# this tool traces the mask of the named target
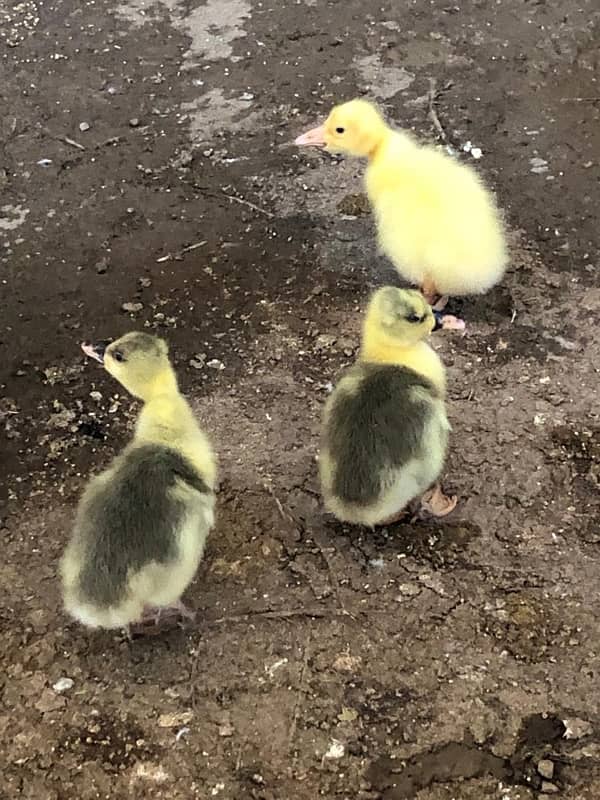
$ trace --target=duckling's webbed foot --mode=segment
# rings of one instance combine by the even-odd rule
[[[440,485],[436,483],[436,486],[424,494],[421,499],[421,509],[436,517],[443,517],[451,513],[456,507],[458,500],[457,495],[449,496],[445,495],[442,490]]]
[[[187,621],[193,621],[195,618],[195,612],[188,608],[181,600],[171,605],[159,607],[149,605],[145,606],[140,619],[136,624],[131,626],[132,632],[139,635],[156,635],[174,622]]]

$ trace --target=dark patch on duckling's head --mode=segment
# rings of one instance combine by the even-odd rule
[[[168,346],[164,340],[145,332],[129,332],[115,341],[81,345],[84,352],[102,363],[108,372],[114,377],[133,395],[145,399],[162,378],[172,383],[173,375],[168,358]]]
[[[419,291],[387,286],[376,291],[371,298],[367,313],[369,327],[379,327],[383,334],[401,344],[413,344],[424,338],[431,332],[435,325],[435,319],[431,308],[423,296]]]

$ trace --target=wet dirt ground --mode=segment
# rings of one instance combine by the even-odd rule
[[[431,2],[282,1],[8,0],[0,10],[0,186],[2,558],[0,568],[2,798],[147,798],[465,800],[600,797],[600,549],[600,427],[597,402],[599,343],[600,20],[596,0]],[[511,234],[511,268],[500,287],[462,305],[468,335],[438,334],[434,341],[448,367],[452,440],[445,485],[461,499],[450,518],[370,532],[337,525],[321,512],[316,475],[320,410],[336,372],[355,358],[362,309],[370,288],[398,279],[375,249],[373,223],[361,194],[362,164],[294,149],[291,140],[341,99],[364,93],[380,101],[392,121],[434,142],[440,138],[429,112],[430,78],[439,91],[434,109],[449,143],[494,186]],[[139,328],[167,337],[183,388],[214,440],[221,463],[218,521],[189,600],[199,613],[194,627],[130,643],[114,633],[90,633],[67,621],[61,610],[56,569],[82,485],[127,441],[137,408],[101,370],[81,357],[79,341]],[[477,163],[462,147],[469,141],[484,152]]]

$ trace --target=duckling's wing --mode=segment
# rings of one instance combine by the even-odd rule
[[[75,543],[81,554],[82,567],[79,576],[80,592],[90,601],[99,605],[112,605],[126,593],[128,576],[137,572],[149,562],[167,563],[177,557],[177,534],[188,512],[184,493],[173,490],[183,484],[190,489],[188,493],[212,494],[210,489],[187,461],[176,451],[163,446],[150,444],[131,448],[119,458],[113,468],[92,485],[82,500],[75,529]]]
[[[412,370],[401,366],[362,364],[349,371],[346,391],[343,379],[332,400],[325,427],[325,443],[335,467],[332,489],[335,495],[345,502],[366,505],[376,501],[384,488],[386,476],[424,453],[424,439],[429,422],[434,412],[433,404],[438,398],[438,392],[429,381]]]

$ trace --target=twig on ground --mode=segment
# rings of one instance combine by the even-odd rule
[[[302,533],[302,529],[297,521],[290,512],[287,512],[284,508],[281,502],[274,492],[272,488],[266,484],[263,484],[266,491],[270,494],[273,499],[282,518],[287,521],[290,522]]]
[[[227,192],[223,191],[223,196],[230,200],[246,206],[270,218],[274,218],[276,216],[272,213],[256,205],[251,202],[237,196],[228,194]]]
[[[334,567],[329,557],[326,552],[326,545],[324,545],[319,535],[313,533],[312,536],[313,540],[317,546],[327,567],[330,583],[339,608],[341,612],[344,616],[349,616],[356,620],[356,617],[346,609],[345,605],[339,590],[339,581]]]
[[[430,89],[429,90],[429,115],[432,122],[440,137],[444,143],[448,143],[448,138],[440,121],[435,108],[435,104],[438,94],[436,86],[436,80],[433,78],[429,78]]]
[[[66,136],[62,137],[57,137],[59,138],[67,144],[71,145],[72,146],[81,150],[85,150],[86,149],[83,145],[76,141]]]
[[[95,146],[98,149],[102,147],[111,145],[115,145],[122,141],[122,136],[113,136]]]
[[[305,617],[317,619],[337,616],[341,616],[343,612],[331,611],[321,608],[307,608],[303,608],[284,610],[264,609],[250,610],[241,614],[225,616],[214,620],[207,620],[207,625],[220,625],[229,622],[235,623],[247,621],[253,617],[261,617],[267,619],[291,619],[297,617]]]
[[[192,251],[198,248],[207,244],[206,239],[197,243],[187,246],[183,248],[179,251],[175,253],[168,253],[164,256],[157,259],[155,263],[162,263],[171,260],[180,260],[185,253]]]
[[[600,96],[590,97],[569,97],[561,98],[560,103],[578,102],[596,102],[600,101]]]
[[[309,629],[303,649],[303,658],[298,687],[290,727],[288,738],[288,748],[291,749],[297,728],[297,723],[300,711],[303,696],[305,689],[305,682],[308,665],[310,642],[311,644],[311,633]]]

